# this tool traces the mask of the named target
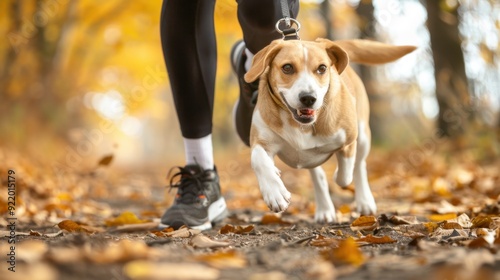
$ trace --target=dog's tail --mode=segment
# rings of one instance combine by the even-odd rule
[[[417,47],[408,45],[400,46],[396,46],[374,41],[366,40],[357,39],[353,40],[344,40],[334,41],[334,43],[341,47],[347,52],[350,62],[354,62],[364,64],[381,64],[394,61],[415,50]]]

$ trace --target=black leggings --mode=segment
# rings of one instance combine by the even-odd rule
[[[160,25],[162,46],[174,100],[175,106],[183,137],[188,138],[199,138],[209,135],[212,131],[212,122],[217,55],[216,54],[216,41],[214,27],[214,17],[215,0],[163,0]],[[238,0],[238,17],[246,46],[254,54],[274,40],[282,36],[275,31],[275,24],[282,16],[280,0]],[[291,17],[295,18],[298,12],[299,5],[298,0],[288,0],[289,4]]]

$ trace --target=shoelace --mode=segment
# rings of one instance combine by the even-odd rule
[[[203,188],[202,179],[203,181],[203,172],[197,172],[193,173],[187,168],[178,166],[170,169],[168,173],[167,177],[170,177],[169,187],[169,192],[174,188],[182,188],[181,195],[177,194],[176,199],[179,203],[190,204],[195,202],[196,198],[200,197],[200,192]],[[172,171],[176,168],[180,171],[172,175],[171,176]]]

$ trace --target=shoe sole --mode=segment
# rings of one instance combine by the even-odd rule
[[[200,225],[190,226],[188,227],[190,228],[204,231],[212,228],[212,224],[215,224],[222,221],[222,220],[228,216],[228,213],[226,204],[225,199],[222,197],[216,201],[211,204],[208,209],[208,221]],[[158,226],[159,229],[163,229],[168,227],[170,226],[165,224],[161,223]]]

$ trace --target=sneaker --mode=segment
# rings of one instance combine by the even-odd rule
[[[228,214],[225,201],[221,194],[218,175],[216,169],[212,170],[203,170],[199,165],[188,165],[184,167],[178,167],[179,171],[170,178],[170,188],[178,188],[174,203],[163,215],[161,219],[160,228],[172,227],[176,230],[183,225],[196,229],[205,230],[212,228],[212,223],[216,223],[222,221]],[[173,181],[178,179],[178,182]]]
[[[240,89],[240,96],[233,110],[234,120],[237,132],[242,141],[248,146],[250,145],[249,140],[252,115],[257,101],[258,87],[258,80],[254,82],[250,83],[245,82],[244,77],[246,72],[245,68],[245,64],[247,57],[245,53],[245,44],[243,41],[239,41],[232,47],[231,54],[231,61],[233,72],[237,75]]]

